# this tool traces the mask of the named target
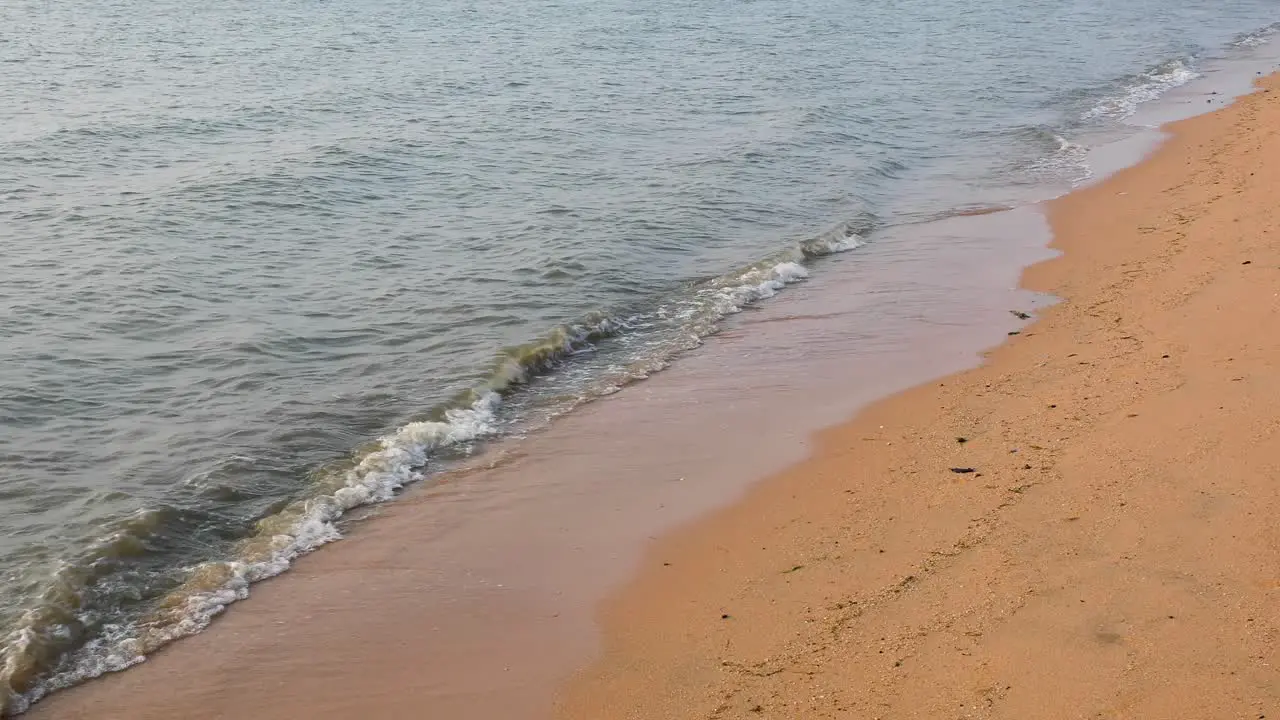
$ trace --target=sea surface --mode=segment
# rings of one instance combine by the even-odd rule
[[[857,263],[859,248],[907,225],[1046,199],[1089,179],[1091,144],[1135,131],[1135,112],[1218,63],[1256,54],[1280,25],[1280,1],[928,0],[677,0],[410,2],[355,0],[211,3],[11,0],[0,9],[0,715],[18,713],[49,692],[134,664],[168,642],[204,629],[218,612],[301,555],[340,537],[346,512],[381,501],[499,439],[526,436],[563,414],[641,380],[699,346],[726,318],[838,263]]]

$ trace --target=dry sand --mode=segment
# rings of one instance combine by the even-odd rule
[[[558,710],[561,719],[664,718],[1280,718],[1280,288],[1280,93],[1275,76],[1234,106],[1172,126],[1174,137],[1150,159],[1102,183],[1053,202],[1049,211],[1062,257],[1028,270],[1025,283],[1064,300],[991,355],[984,366],[880,402],[850,423],[823,433],[814,458],[759,486],[744,502],[668,537],[651,552],[639,577],[606,606],[604,657],[563,691]]]
[[[1032,269],[1026,280],[1066,301],[991,355],[987,366],[894,397],[820,437],[813,459],[758,486],[745,501],[658,542],[636,579],[607,606],[604,658],[563,691],[558,711],[566,719],[1024,717],[1252,718],[1275,712],[1280,678],[1271,666],[1280,578],[1276,523],[1280,378],[1273,372],[1279,302],[1280,94],[1259,93],[1218,114],[1189,121],[1153,160],[1050,208],[1064,259]],[[543,717],[556,684],[591,648],[590,614],[601,591],[624,581],[653,524],[664,527],[735,494],[739,479],[770,467],[770,441],[799,429],[757,425],[751,446],[730,454],[722,444],[753,434],[712,427],[721,482],[626,482],[651,463],[617,464],[616,454],[663,454],[681,409],[738,388],[733,382],[685,393],[699,366],[723,376],[710,346],[648,384],[564,418],[539,438],[545,450],[498,466],[481,481],[447,484],[390,505],[355,537],[304,559],[280,581],[264,583],[209,631],[175,644],[138,668],[58,693],[30,711],[31,720],[378,718],[477,720]],[[608,419],[627,422],[584,446],[550,442]],[[946,345],[934,342],[934,353],[894,366],[955,367]],[[897,381],[871,354],[860,358],[871,376]],[[726,332],[718,352],[748,352]],[[788,343],[812,355],[824,344]],[[822,397],[845,393],[837,377]]]

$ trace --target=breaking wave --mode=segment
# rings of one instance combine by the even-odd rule
[[[1182,86],[1201,75],[1190,66],[1191,59],[1177,59],[1162,63],[1136,76],[1129,78],[1121,91],[1106,98],[1082,114],[1085,121],[1110,119],[1121,120],[1131,117],[1141,104],[1158,98],[1171,89]]]
[[[504,425],[517,419],[503,413],[504,400],[612,338],[629,334],[645,340],[623,366],[582,391],[578,401],[590,400],[645,377],[717,331],[721,320],[809,276],[812,261],[861,246],[873,221],[862,217],[800,242],[748,266],[692,284],[651,310],[629,313],[597,313],[557,327],[531,342],[501,351],[481,381],[445,405],[357,450],[348,458],[316,468],[301,496],[255,521],[228,555],[182,568],[180,582],[150,600],[127,622],[101,622],[93,587],[110,579],[128,559],[147,552],[148,538],[164,533],[179,515],[172,507],[141,511],[106,529],[102,540],[82,558],[62,564],[32,596],[39,598],[19,618],[0,646],[0,716],[19,714],[48,693],[137,664],[166,643],[202,631],[229,605],[248,596],[252,584],[285,572],[296,558],[342,537],[339,520],[354,508],[391,500],[403,486],[420,480],[450,460],[469,454],[478,442],[501,434]]]

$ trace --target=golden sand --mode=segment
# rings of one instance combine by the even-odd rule
[[[1260,91],[1225,110],[1175,125],[1176,136],[1149,161],[1049,208],[1062,258],[1029,270],[1025,282],[1064,300],[990,356],[984,366],[893,397],[822,435],[812,459],[757,486],[744,501],[657,542],[637,577],[606,606],[604,656],[560,693],[561,720],[725,718],[1279,718],[1280,673],[1275,668],[1280,605],[1280,242],[1280,94]],[[449,536],[454,499],[484,489],[461,483],[397,503],[356,537],[305,560],[278,582],[265,583],[210,631],[178,643],[135,669],[56,694],[30,711],[31,719],[338,718],[493,720],[543,716],[549,691],[583,644],[562,596],[531,604],[524,594],[465,595],[470,622],[456,623],[456,598],[422,590],[440,578],[441,560],[474,545],[466,533]],[[522,568],[561,590],[580,582],[585,555],[571,562]],[[553,548],[559,525],[527,519],[506,534]],[[556,515],[617,524],[626,514],[580,512],[568,491]],[[484,529],[514,522],[509,502],[488,508]],[[508,662],[525,673],[481,673],[475,669]],[[492,621],[488,646],[476,640],[477,624]],[[592,413],[577,413],[567,423],[595,423]],[[548,494],[538,485],[514,505]],[[635,441],[600,451],[636,452]]]
[[[557,714],[564,720],[700,718],[1280,718],[1280,93],[1274,76],[1256,93],[1221,111],[1175,124],[1172,139],[1142,164],[1051,204],[1049,211],[1061,257],[1028,270],[1025,285],[1063,298],[1031,327],[990,354],[984,366],[893,397],[823,435],[814,458],[759,486],[744,502],[666,538],[649,556],[641,575],[604,610],[607,642],[603,658],[563,691]]]

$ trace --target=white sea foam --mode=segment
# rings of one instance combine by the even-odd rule
[[[432,455],[442,448],[467,444],[497,432],[496,411],[501,399],[497,392],[486,392],[469,407],[447,411],[443,421],[411,422],[379,440],[375,449],[363,456],[355,466],[346,471],[338,488],[293,504],[275,518],[283,520],[284,527],[269,526],[245,544],[243,559],[205,563],[189,569],[189,582],[171,596],[172,602],[160,615],[129,626],[108,627],[78,651],[68,665],[24,693],[11,697],[8,712],[19,713],[48,693],[109,672],[120,671],[145,660],[146,654],[173,640],[199,632],[232,603],[248,597],[250,584],[285,572],[296,558],[342,537],[336,523],[349,509],[390,500],[397,489],[420,478],[422,469]],[[36,642],[33,630],[15,639]]]
[[[448,410],[443,421],[413,422],[382,438],[374,450],[364,455],[355,466],[346,471],[338,487],[294,504],[270,519],[273,523],[243,545],[241,559],[205,563],[189,569],[190,581],[171,596],[173,601],[161,616],[134,625],[109,628],[76,652],[70,665],[13,700],[12,711],[21,712],[46,694],[108,672],[119,671],[144,661],[147,654],[175,639],[201,632],[230,604],[248,597],[252,583],[284,573],[296,558],[342,537],[335,522],[352,508],[390,500],[398,489],[421,478],[423,465],[441,448],[467,444],[497,432],[496,411],[502,400],[499,392],[487,391],[468,408]],[[785,286],[807,278],[810,272],[798,261],[786,260],[722,277],[696,293],[695,300],[682,315],[701,321],[704,331],[708,325],[755,302],[772,297]],[[862,244],[858,236],[835,233],[816,240],[817,246],[805,250],[814,256],[847,251]],[[566,333],[566,343],[580,342],[579,333]]]
[[[1055,134],[1053,138],[1057,144],[1057,149],[1036,161],[1030,169],[1033,174],[1057,182],[1066,181],[1075,186],[1091,178],[1093,171],[1087,161],[1088,149],[1082,145],[1072,142],[1062,135]]]
[[[1232,44],[1233,47],[1242,48],[1256,48],[1268,44],[1280,30],[1280,23],[1276,23],[1255,31],[1239,35]]]
[[[863,245],[864,241],[860,235],[842,227],[801,244],[801,250],[805,255],[817,257],[849,251]]]
[[[1104,100],[1082,115],[1085,120],[1095,120],[1108,119],[1123,120],[1133,115],[1141,104],[1154,100],[1173,88],[1179,87],[1201,76],[1179,59],[1164,64],[1142,75],[1132,84],[1119,94]]]
[[[464,446],[499,431],[496,415],[502,395],[490,388],[468,407],[449,410],[442,421],[412,422],[385,436],[334,482],[323,483],[323,490],[261,521],[257,533],[241,544],[235,559],[208,562],[188,568],[188,580],[162,603],[163,609],[135,623],[103,627],[59,669],[24,692],[10,697],[7,712],[18,714],[49,693],[109,672],[121,671],[146,660],[147,655],[173,640],[201,632],[233,602],[248,598],[252,583],[284,573],[296,558],[342,537],[336,521],[353,508],[390,500],[402,486],[420,479],[425,465],[442,448]],[[843,225],[758,265],[713,279],[676,306],[658,309],[657,316],[684,321],[690,333],[688,347],[696,346],[723,318],[810,276],[803,260],[852,250],[864,244],[858,233]],[[626,321],[606,318],[560,328],[542,342],[567,356],[590,349],[589,339],[596,334],[610,334],[643,320],[634,316]],[[490,385],[499,389],[527,381],[534,369],[513,358],[499,366]],[[37,631],[27,627],[26,633],[8,638],[29,645],[39,642]],[[671,358],[665,355],[641,369],[640,377],[665,365]],[[12,668],[0,668],[0,682],[13,675]],[[28,655],[21,651],[7,659]]]
[[[797,262],[783,262],[770,267],[748,271],[735,279],[739,283],[726,287],[705,291],[714,297],[714,306],[720,312],[726,314],[739,311],[744,307],[759,300],[772,297],[781,289],[787,285],[809,277],[809,272],[805,267]]]

